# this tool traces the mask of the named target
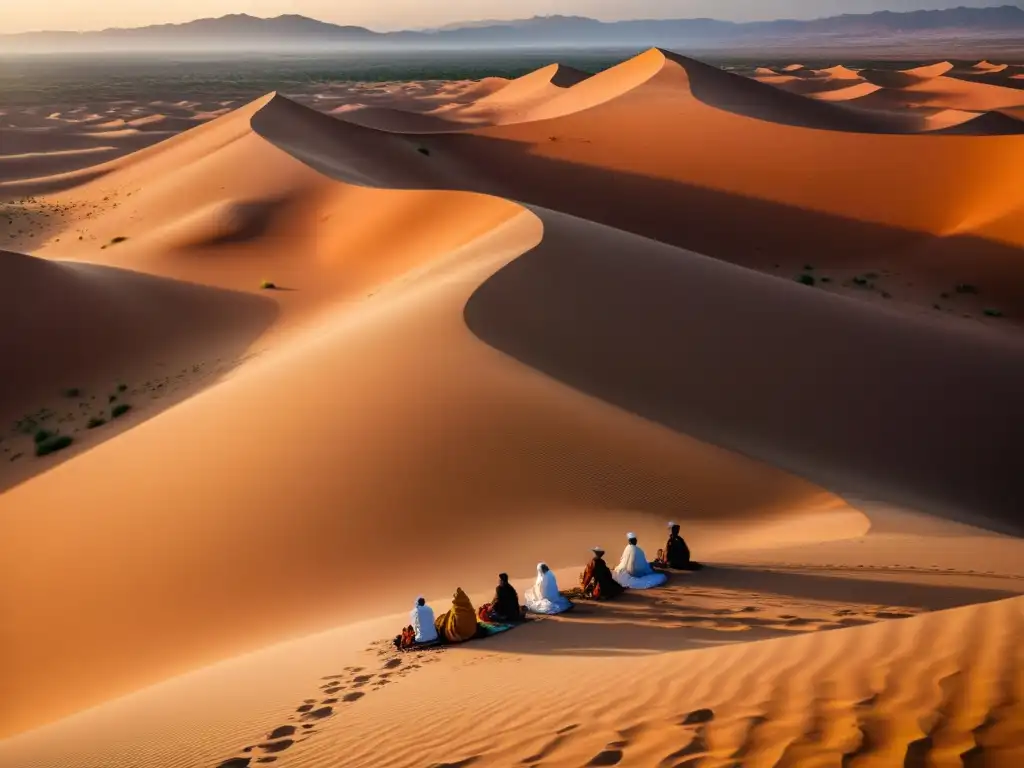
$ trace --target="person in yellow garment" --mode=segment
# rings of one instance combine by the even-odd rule
[[[468,597],[461,588],[457,588],[453,596],[452,608],[435,619],[435,627],[441,641],[449,643],[457,643],[469,640],[476,636],[478,631],[476,612]]]

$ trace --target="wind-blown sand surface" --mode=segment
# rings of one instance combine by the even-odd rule
[[[187,102],[43,110],[56,129],[8,112],[0,171],[0,306],[12,309],[0,330],[6,373],[0,388],[0,601],[0,765],[7,766],[511,766],[1017,766],[1024,757],[1024,597],[1019,438],[1024,433],[1020,166],[1024,139],[1005,128],[1024,91],[955,77],[942,65],[878,77],[844,68],[761,70],[751,79],[655,49],[593,77],[556,64],[511,82],[351,85],[290,98],[274,93],[245,106]],[[631,529],[653,557],[673,518],[707,569],[673,576],[665,587],[530,623],[502,636],[433,653],[397,655],[386,646],[419,593],[441,611],[456,585],[481,602],[502,569],[522,592],[541,559],[571,588],[592,545],[604,544],[613,562]],[[849,103],[893,92],[927,94],[929,115],[916,115],[916,95],[883,110]],[[65,450],[37,458],[32,434],[42,428],[74,438]],[[972,135],[932,135],[969,122]],[[790,90],[796,80],[832,86]]]

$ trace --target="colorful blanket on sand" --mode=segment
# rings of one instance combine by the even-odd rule
[[[486,637],[504,632],[515,628],[519,624],[515,623],[497,623],[478,620],[478,637]]]

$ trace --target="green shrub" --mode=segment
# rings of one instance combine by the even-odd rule
[[[417,150],[419,153],[425,156],[429,156],[430,152],[428,148],[424,147],[418,147]]]
[[[111,244],[118,244],[123,242],[129,239],[125,236],[117,236],[111,239]]]
[[[821,277],[820,280],[823,283],[829,283],[831,282],[831,278],[827,277]]]
[[[796,277],[795,280],[800,283],[806,285],[811,286],[815,286],[815,279],[812,275],[802,274]]]
[[[807,271],[811,271],[815,269],[814,268],[813,265],[807,264],[805,264],[803,268],[803,269]]]
[[[75,398],[81,396],[81,390],[78,388],[69,388],[64,391],[64,396],[68,398]]]
[[[983,310],[985,316],[992,317],[1002,317],[1003,315],[1002,311],[992,308],[987,308]]]
[[[106,424],[106,419],[99,417],[93,417],[88,420],[87,425],[87,429],[93,429],[97,428]]]
[[[73,438],[67,435],[53,435],[40,442],[36,442],[36,457],[42,457],[54,453],[70,446],[73,442]]]
[[[275,290],[277,287],[274,282],[265,280],[261,283],[260,288],[263,290]]]
[[[49,439],[56,436],[56,433],[44,429],[40,429],[34,433],[34,441],[37,445]]]
[[[116,401],[117,399],[117,394],[110,394],[108,397],[108,403],[112,403]]]
[[[117,390],[120,394],[124,392],[128,389],[127,385],[122,383],[117,386]]]
[[[112,418],[119,418],[131,410],[131,405],[123,403],[114,407],[111,412]]]

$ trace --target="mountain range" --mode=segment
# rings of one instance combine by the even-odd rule
[[[625,47],[686,46],[743,48],[764,45],[776,41],[800,39],[811,44],[842,44],[883,39],[898,40],[984,38],[1024,38],[1024,9],[1013,4],[999,7],[849,14],[811,20],[781,20],[737,23],[706,18],[637,20],[608,22],[577,16],[547,16],[511,21],[485,21],[451,24],[434,29],[379,33],[363,27],[339,25],[293,14],[268,19],[239,14],[182,23],[130,28],[114,28],[93,32],[47,31],[0,35],[0,44],[8,53],[23,50],[84,51],[139,50],[286,50],[383,48],[398,46],[410,48],[439,48],[577,46],[621,46]]]

